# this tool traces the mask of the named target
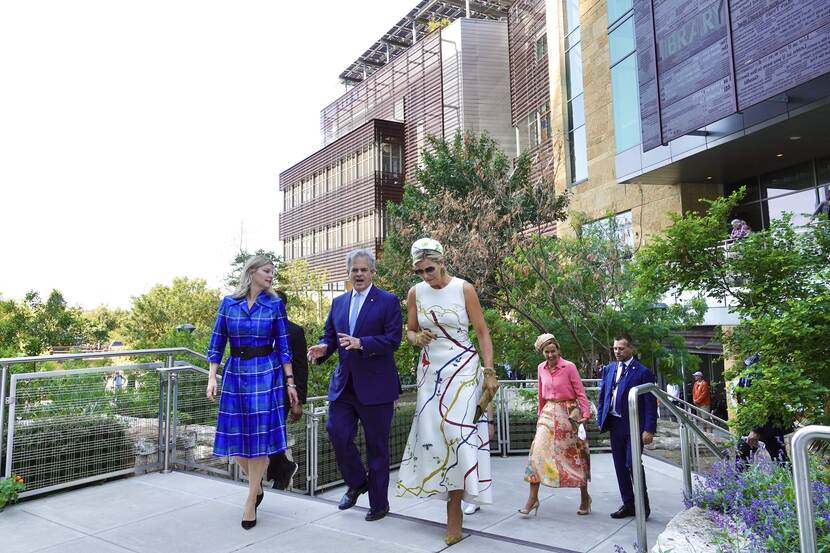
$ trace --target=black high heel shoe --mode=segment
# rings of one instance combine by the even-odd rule
[[[244,529],[248,530],[252,528],[256,525],[257,520],[256,518],[250,521],[242,520],[241,525]],[[264,493],[262,490],[257,496],[255,504],[255,514],[256,516],[256,511],[258,507],[261,503],[264,498]]]

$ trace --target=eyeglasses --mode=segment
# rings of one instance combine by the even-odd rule
[[[422,276],[424,274],[431,274],[435,272],[436,268],[435,266],[431,266],[424,269],[418,269],[414,270],[414,274],[418,276]]]

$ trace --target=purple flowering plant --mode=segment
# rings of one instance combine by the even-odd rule
[[[795,495],[790,466],[766,461],[757,461],[746,464],[737,465],[732,461],[717,462],[707,474],[696,478],[692,499],[687,502],[687,507],[694,505],[707,510],[711,518],[719,527],[722,533],[720,545],[723,551],[751,551],[755,553],[792,553],[799,550],[798,524],[795,503]],[[817,534],[817,552],[830,553],[830,471],[818,462],[814,462],[811,471],[813,483],[812,488]]]

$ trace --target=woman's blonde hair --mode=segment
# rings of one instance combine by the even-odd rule
[[[252,282],[252,274],[265,265],[270,265],[276,269],[274,262],[270,259],[264,256],[256,255],[247,259],[240,273],[239,282],[236,288],[232,293],[232,297],[239,299],[247,296],[250,290]],[[271,289],[266,289],[267,293],[273,296],[277,294]]]

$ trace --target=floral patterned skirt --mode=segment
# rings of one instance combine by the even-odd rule
[[[536,433],[531,448],[525,470],[524,480],[531,483],[539,483],[551,487],[584,487],[590,479],[590,460],[588,442],[579,439],[571,421],[568,417],[569,411],[578,404],[576,400],[547,401],[538,418]]]

